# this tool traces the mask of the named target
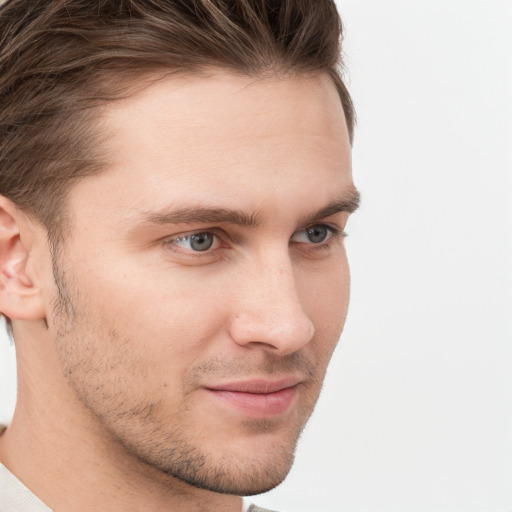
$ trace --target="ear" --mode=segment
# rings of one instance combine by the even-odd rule
[[[30,255],[32,237],[30,221],[17,209],[11,201],[3,196],[0,196],[0,312],[12,320],[37,320],[45,317],[43,303],[40,291],[34,284],[27,272],[27,265]]]

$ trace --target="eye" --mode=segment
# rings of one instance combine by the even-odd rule
[[[169,243],[170,243],[184,249],[195,252],[203,252],[213,248],[219,244],[217,236],[211,232],[201,232],[183,236],[170,240]]]
[[[297,232],[291,237],[291,241],[303,243],[316,244],[320,244],[328,240],[334,235],[336,234],[334,228],[324,225],[317,225],[311,226],[303,230]]]

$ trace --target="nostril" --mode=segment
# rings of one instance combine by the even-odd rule
[[[250,345],[254,347],[259,347],[263,348],[267,350],[275,351],[279,350],[277,346],[271,343],[260,341],[252,341],[254,342],[250,342]]]

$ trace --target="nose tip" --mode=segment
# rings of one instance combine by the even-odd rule
[[[269,315],[251,314],[238,314],[231,327],[231,337],[238,344],[242,346],[260,346],[279,355],[286,355],[298,351],[312,340],[315,330],[313,323],[309,317],[301,310],[285,318],[280,313],[275,311]]]

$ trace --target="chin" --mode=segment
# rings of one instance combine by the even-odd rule
[[[209,463],[205,460],[203,466],[192,474],[188,472],[168,470],[167,474],[184,482],[194,487],[217,493],[241,496],[250,496],[264,493],[269,491],[281,484],[288,474],[292,466],[294,458],[293,454],[285,459],[280,455],[265,461],[259,461],[249,460],[245,461],[235,460],[230,461],[225,460],[220,463],[213,462]]]
[[[132,443],[126,439],[119,439],[126,450],[146,467],[150,467],[166,477],[171,477],[193,487],[217,493],[241,496],[249,496],[264,493],[278,486],[287,476],[292,466],[297,439],[278,439],[271,435],[265,443],[255,439],[237,443],[233,440],[219,451],[193,442],[190,438],[173,439],[171,445],[162,442],[144,443],[140,437]]]

